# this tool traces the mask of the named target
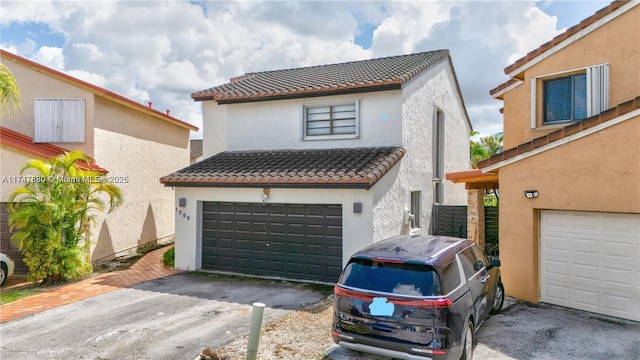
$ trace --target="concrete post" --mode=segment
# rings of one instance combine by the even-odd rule
[[[262,324],[263,315],[265,304],[261,303],[254,303],[253,306],[251,322],[249,334],[247,353],[246,360],[256,360],[258,351],[259,343],[260,332]]]
[[[467,237],[476,242],[484,251],[485,247],[485,224],[484,201],[484,190],[480,189],[467,189],[468,196],[467,215]]]

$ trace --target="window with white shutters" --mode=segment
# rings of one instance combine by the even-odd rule
[[[39,143],[49,142],[56,143],[81,143],[85,141],[85,99],[71,98],[66,98],[62,99],[34,99],[34,142]]]
[[[578,121],[598,114],[608,109],[609,103],[609,64],[601,64],[580,69],[533,78],[531,82],[531,127],[535,128],[540,126],[566,123]]]

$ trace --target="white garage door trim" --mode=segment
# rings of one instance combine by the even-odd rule
[[[548,303],[634,320],[640,321],[640,214],[627,214],[592,212],[543,210],[540,215],[540,267],[541,301]]]

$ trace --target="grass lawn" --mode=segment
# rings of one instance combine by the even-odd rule
[[[44,289],[34,288],[23,288],[21,289],[6,290],[0,291],[0,304],[3,305],[20,299],[40,292]]]

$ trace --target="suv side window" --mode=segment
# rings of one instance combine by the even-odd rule
[[[470,247],[470,248],[475,256],[476,260],[475,270],[478,271],[487,266],[488,262],[486,256],[482,250],[476,245],[474,245]]]
[[[471,278],[477,271],[474,269],[475,259],[470,249],[471,248],[468,248],[459,253],[459,257],[466,276],[464,277],[467,279]]]
[[[442,272],[441,280],[442,284],[442,294],[445,295],[449,293],[455,289],[460,285],[460,274],[458,265],[456,261],[454,261],[447,265]]]

